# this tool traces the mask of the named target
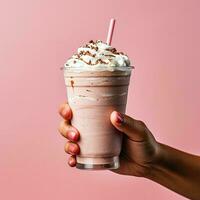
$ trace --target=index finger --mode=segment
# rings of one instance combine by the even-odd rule
[[[60,105],[59,108],[59,113],[64,119],[69,120],[72,118],[72,113],[71,109],[67,103],[64,103]]]

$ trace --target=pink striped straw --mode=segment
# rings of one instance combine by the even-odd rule
[[[110,21],[109,29],[107,37],[107,39],[106,43],[109,45],[111,45],[113,35],[115,23],[115,19],[112,18]]]

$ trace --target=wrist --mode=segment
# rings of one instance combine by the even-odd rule
[[[158,174],[162,171],[162,163],[163,163],[165,159],[164,146],[162,143],[157,142],[156,145],[155,151],[155,155],[153,160],[150,164],[149,167],[149,171],[146,175],[145,178],[152,179],[150,180],[157,178],[155,177],[159,175]]]
[[[161,167],[163,162],[165,159],[165,145],[164,145],[161,143],[157,142],[157,146],[156,157],[154,164],[153,162],[154,168],[160,168]]]

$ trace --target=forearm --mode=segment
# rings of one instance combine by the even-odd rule
[[[198,200],[200,199],[200,157],[183,152],[162,144],[159,144],[160,148],[159,157],[157,162],[152,167],[151,172],[148,178],[174,191],[191,199]]]

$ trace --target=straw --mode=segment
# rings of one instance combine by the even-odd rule
[[[110,21],[110,23],[107,37],[107,42],[105,42],[109,45],[111,45],[113,35],[115,23],[115,19],[112,18]]]

